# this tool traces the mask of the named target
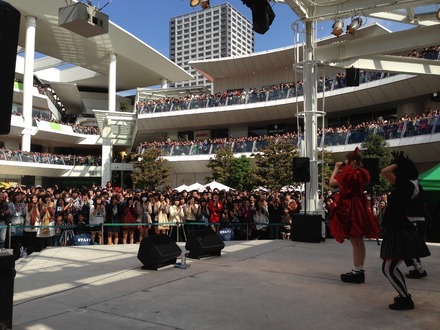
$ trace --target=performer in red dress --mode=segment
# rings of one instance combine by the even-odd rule
[[[366,255],[366,251],[363,238],[377,238],[379,234],[379,230],[377,221],[370,207],[369,202],[364,192],[364,187],[369,184],[370,179],[370,175],[368,171],[362,167],[362,158],[358,147],[355,151],[347,153],[345,159],[345,163],[337,162],[329,182],[331,186],[339,186],[339,192],[334,198],[335,206],[332,210],[330,217],[330,231],[332,235],[339,243],[343,243],[346,237],[349,239],[352,245],[354,267],[352,271],[341,275],[341,280],[345,282],[354,283],[364,283],[365,279],[364,268],[363,270]]]

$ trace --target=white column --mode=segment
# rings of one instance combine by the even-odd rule
[[[110,52],[109,57],[110,62],[109,65],[109,75],[108,86],[109,84],[108,91],[108,111],[112,112],[116,111],[116,72],[117,58],[116,54]]]
[[[161,88],[163,89],[167,89],[168,87],[168,82],[166,78],[162,78],[161,81]]]
[[[34,65],[35,45],[36,23],[36,18],[32,16],[26,16],[26,32],[25,55],[24,68],[23,91],[23,105],[24,129],[22,135],[22,145],[21,149],[24,151],[31,151],[32,114],[33,102],[33,81]]]
[[[303,86],[304,92],[304,137],[306,157],[310,157],[310,183],[306,183],[307,201],[307,211],[313,212],[322,210],[317,209],[319,199],[318,196],[318,186],[317,141],[317,65],[315,55],[314,26],[314,22],[310,21],[305,21],[306,31],[306,42],[304,52],[304,67],[303,76],[304,82]]]
[[[111,180],[111,173],[112,149],[113,145],[112,143],[111,126],[111,122],[109,119],[105,119],[104,122],[102,136],[102,152],[101,183],[101,187],[104,187],[107,182]]]

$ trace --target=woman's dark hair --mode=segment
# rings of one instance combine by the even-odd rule
[[[360,153],[360,151],[358,147],[355,147],[357,148],[353,151],[347,153],[345,157],[345,159],[349,162],[353,161],[354,159],[360,166],[362,163],[362,157]]]

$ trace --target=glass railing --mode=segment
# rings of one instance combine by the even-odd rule
[[[147,100],[139,102],[136,106],[137,114],[158,113],[173,111],[197,109],[203,109],[222,106],[230,106],[246,104],[259,103],[269,101],[286,99],[303,95],[303,86],[299,84],[294,87],[288,88],[276,88],[269,90],[262,90],[260,91],[255,89],[248,92],[241,92],[240,96],[234,93],[210,95],[197,95],[187,99],[169,99],[157,101]],[[329,91],[342,88],[347,87],[345,77],[335,79],[327,79],[318,84],[318,92]],[[389,76],[389,73],[365,72],[361,72],[360,77],[360,84],[382,79]]]
[[[27,152],[14,150],[4,149],[0,149],[0,160],[31,163],[49,164],[56,165],[81,166],[101,166],[101,157],[91,156],[83,156],[61,155],[51,154],[45,153]]]
[[[327,131],[318,135],[318,147],[329,147],[352,144],[357,144],[361,143],[370,135],[380,135],[386,140],[440,133],[440,116],[429,118],[420,118],[412,120],[408,120],[396,123],[379,125],[373,125],[363,128],[355,128],[332,132]],[[176,145],[170,144],[162,146],[154,146],[162,151],[162,156],[180,156],[203,155],[214,155],[219,147],[230,147],[233,153],[250,153],[257,152],[266,146],[271,141],[273,142],[277,140],[273,139],[269,139],[241,140],[219,143],[202,142],[198,141],[192,142],[188,141],[184,142],[180,141]],[[288,138],[278,137],[285,142],[290,143],[297,146],[303,138],[301,134],[297,136]],[[138,152],[142,153],[150,146],[143,146],[138,148]]]

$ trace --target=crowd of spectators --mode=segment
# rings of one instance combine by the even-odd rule
[[[363,142],[368,135],[374,134],[382,136],[387,140],[390,139],[401,138],[440,132],[440,109],[435,110],[428,108],[423,114],[405,114],[399,119],[394,119],[388,120],[381,118],[373,121],[350,125],[337,127],[318,128],[318,146],[332,146],[359,143]],[[148,142],[141,143],[137,148],[137,153],[142,153],[149,148],[156,148],[161,149],[164,156],[181,155],[214,154],[216,149],[221,146],[225,147],[230,146],[235,153],[248,153],[257,151],[269,143],[280,141],[291,143],[296,145],[303,138],[303,134],[295,132],[289,132],[282,134],[254,136],[231,138],[222,138],[198,140],[172,140]]]
[[[0,160],[33,163],[49,164],[58,165],[66,165],[73,166],[77,165],[82,166],[101,166],[101,155],[95,156],[90,155],[84,156],[75,155],[69,154],[70,155],[57,154],[38,152],[30,152],[19,150],[13,150],[6,148],[0,148]]]
[[[9,241],[17,257],[24,256],[50,246],[66,246],[72,244],[72,238],[76,235],[91,234],[91,244],[130,244],[139,243],[144,237],[157,234],[168,234],[177,241],[184,241],[188,232],[197,229],[212,228],[223,238],[224,230],[228,229],[228,239],[240,240],[257,239],[289,239],[295,214],[301,211],[303,193],[299,191],[268,190],[262,189],[251,191],[222,190],[206,188],[202,191],[178,191],[170,188],[154,191],[115,188],[109,181],[105,187],[94,185],[90,187],[72,188],[54,186],[44,188],[40,186],[8,188],[0,190],[0,207],[2,215],[0,219],[0,248],[9,247]],[[426,203],[426,218],[432,235],[440,231],[440,201],[435,210]],[[322,202],[323,216],[326,220],[334,205],[334,191],[330,190],[318,196]],[[373,197],[371,205],[379,223],[387,204],[387,194]]]
[[[411,51],[412,52],[408,54],[408,57],[421,58],[427,59],[436,60],[440,59],[439,54],[440,56],[440,45],[436,46],[425,47],[423,50],[417,50],[415,49]]]

